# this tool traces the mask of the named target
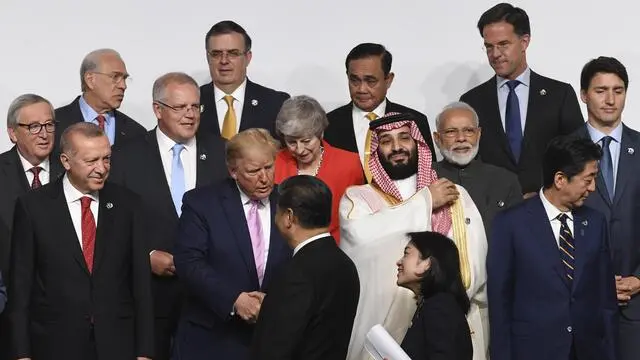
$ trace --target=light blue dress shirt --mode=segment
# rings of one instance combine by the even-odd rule
[[[515,91],[518,98],[520,111],[521,128],[524,135],[529,95],[530,79],[531,70],[527,67],[523,73],[516,78],[521,84],[516,87]],[[507,82],[510,80],[499,76],[496,76],[497,92],[499,109],[503,128],[506,132],[505,124],[506,108],[508,95],[510,91]]]
[[[619,159],[620,157],[621,140],[623,127],[621,122],[608,136],[613,138],[609,145],[609,149],[612,157],[613,177],[614,182],[613,187],[615,189],[617,177]],[[587,129],[590,137],[592,141],[602,147],[602,138],[607,135],[596,129],[592,125],[587,122]]]
[[[84,99],[82,95],[79,100],[80,109],[83,116],[85,122],[90,122],[98,125],[96,118],[98,114]],[[109,139],[110,144],[113,145],[115,140],[115,119],[113,111],[103,114],[105,118],[105,132]]]

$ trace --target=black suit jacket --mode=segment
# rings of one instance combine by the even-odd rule
[[[257,84],[247,79],[244,102],[239,129],[241,131],[251,128],[263,128],[268,130],[276,138],[275,125],[275,121],[277,116],[284,101],[291,96],[287,93],[275,90]],[[200,95],[201,103],[204,107],[201,117],[201,123],[198,132],[207,132],[220,137],[220,127],[217,114],[213,82],[200,86]]]
[[[329,124],[324,133],[324,139],[332,145],[345,150],[358,153],[358,149],[353,126],[353,119],[352,115],[353,103],[348,104],[333,110],[327,114]],[[427,117],[423,114],[410,108],[391,102],[387,100],[385,112],[409,113],[413,114],[417,125],[432,153],[432,159],[435,159],[434,145],[432,139],[431,132]]]
[[[8,313],[12,336],[11,350],[15,359],[25,357],[42,360],[84,360],[82,345],[90,335],[90,330],[93,325],[98,357],[102,359],[133,359],[137,356],[153,357],[153,315],[149,269],[149,257],[144,244],[145,230],[138,198],[134,193],[114,184],[107,183],[99,193],[100,207],[97,224],[93,275],[88,271],[63,191],[63,180],[60,179],[37,190],[29,192],[18,199],[16,206],[8,292],[9,296]]]
[[[281,274],[275,278],[269,294],[264,299],[252,344],[251,360],[315,360],[342,360],[346,357],[360,292],[358,273],[351,259],[338,248],[333,237],[327,236],[311,242],[301,248]]]
[[[146,233],[146,240],[148,251],[157,250],[172,253],[177,234],[178,218],[171,195],[170,186],[167,181],[158,146],[156,129],[150,131],[144,136],[130,142],[114,153],[114,163],[110,177],[110,181],[120,184],[140,195],[145,209],[144,214],[145,220],[148,225]],[[224,139],[207,134],[198,134],[196,138],[197,154],[196,187],[200,187],[217,181],[226,178],[228,174],[225,162]],[[153,285],[156,316],[168,316],[172,308],[178,291],[176,277],[161,277],[153,275]]]
[[[13,226],[13,216],[15,207],[15,203],[18,197],[30,190],[30,185],[28,181],[19,157],[17,147],[15,146],[6,152],[0,154],[0,246],[0,270],[7,278],[9,267],[9,261],[11,230]],[[50,158],[50,182],[53,182],[62,175],[64,171],[59,160]]]
[[[584,124],[584,121],[576,95],[571,85],[545,77],[531,71],[528,103],[525,127],[520,158],[518,162],[514,158],[505,133],[499,109],[497,90],[497,81],[495,76],[486,82],[470,90],[461,96],[460,101],[466,102],[476,110],[482,130],[482,135],[480,139],[479,157],[485,162],[502,167],[518,175],[523,193],[538,191],[542,185],[542,157],[550,140],[559,135],[568,135]]]

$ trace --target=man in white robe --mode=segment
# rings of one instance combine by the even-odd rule
[[[466,190],[445,179],[438,179],[431,167],[432,161],[431,152],[410,114],[388,114],[371,122],[371,140],[369,165],[372,175],[372,183],[348,188],[340,203],[341,248],[352,258],[358,270],[361,287],[359,303],[351,338],[348,360],[371,359],[364,348],[365,335],[375,324],[382,324],[399,344],[403,339],[416,308],[416,302],[412,292],[396,285],[397,274],[396,263],[408,241],[407,232],[435,231],[446,235],[455,241],[460,254],[462,277],[472,305],[467,316],[472,334],[474,360],[487,359],[488,335],[485,262],[487,250],[487,242],[481,215]]]

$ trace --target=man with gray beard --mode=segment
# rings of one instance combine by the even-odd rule
[[[478,153],[481,130],[477,113],[472,107],[463,102],[454,102],[444,107],[436,119],[436,130],[433,134],[434,139],[444,159],[433,166],[439,177],[448,179],[466,189],[475,203],[482,217],[486,233],[490,234],[491,224],[495,215],[500,211],[509,207],[522,200],[521,189],[516,175],[506,169],[482,162],[480,159],[475,159]]]

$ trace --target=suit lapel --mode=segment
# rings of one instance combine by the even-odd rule
[[[629,170],[637,166],[634,163],[638,161],[635,154],[635,150],[640,150],[640,144],[638,140],[623,123],[623,129],[621,141],[617,175],[616,176],[616,181],[613,204],[618,204],[623,197],[625,188],[628,183],[630,178],[634,172]]]
[[[270,203],[270,210],[271,220],[269,249],[269,253],[262,286],[264,287],[269,284],[272,274],[274,264],[280,263],[279,258],[282,252],[282,247],[285,245],[274,222],[277,206],[277,196],[275,188],[270,195],[269,199]]]
[[[497,134],[497,138],[504,152],[508,155],[514,166],[517,166],[505,132],[501,117],[498,97],[497,80],[496,76],[494,76],[488,83],[488,90],[486,93],[486,104],[490,104],[488,106],[489,115],[482,120],[484,124],[488,127],[488,131],[492,131]]]
[[[125,122],[123,118],[121,113],[115,109],[114,113],[115,127],[115,132],[114,145],[118,144],[122,144],[122,143],[125,139],[127,134],[126,133],[127,129],[125,129]]]
[[[212,164],[212,160],[214,157],[204,140],[204,136],[197,134],[196,137],[197,152],[196,175],[196,187],[200,187],[207,184],[211,183],[216,177],[215,173],[216,169]]]
[[[8,174],[9,178],[19,179],[19,186],[23,193],[28,192],[31,188],[26,176],[25,171],[20,160],[17,148],[15,145],[11,150],[13,153],[10,159],[6,164],[6,170]]]
[[[543,86],[540,81],[540,77],[535,72],[531,71],[530,73],[529,94],[528,98],[527,111],[525,123],[525,128],[523,134],[521,156],[521,159],[525,158],[522,155],[524,154],[531,140],[532,141],[536,141],[535,137],[536,131],[535,127],[540,126],[544,126],[544,123],[540,121],[541,117],[540,113],[542,109],[540,105],[540,91],[542,90]]]
[[[156,190],[154,192],[163,198],[162,203],[166,205],[166,210],[167,214],[172,214],[177,220],[178,216],[175,208],[171,194],[171,190],[170,185],[167,181],[161,157],[155,129],[148,132],[146,136],[147,150],[149,154],[148,158],[151,162],[147,168],[148,172],[148,186],[155,187]]]
[[[116,203],[112,197],[108,187],[104,187],[99,194],[99,201],[98,220],[96,225],[95,252],[93,270],[94,275],[98,271],[107,249],[106,245],[110,238],[111,232],[113,227],[115,212],[119,204]]]
[[[215,99],[213,87],[213,83],[205,84],[201,89],[201,102],[203,109],[201,117],[201,123],[207,124],[204,126],[210,127],[211,133],[220,136],[220,130],[216,104]]]
[[[259,102],[256,98],[256,94],[255,90],[254,85],[251,81],[247,79],[244,100],[243,108],[241,118],[237,120],[240,121],[239,132],[249,128],[254,127],[259,127],[254,121],[258,115],[260,110],[260,106]]]
[[[576,289],[576,285],[579,282],[584,269],[587,258],[588,248],[590,245],[586,234],[590,234],[588,230],[589,222],[583,215],[579,209],[573,212],[573,220],[574,234],[573,232],[575,251],[575,264],[573,285],[573,289]]]

